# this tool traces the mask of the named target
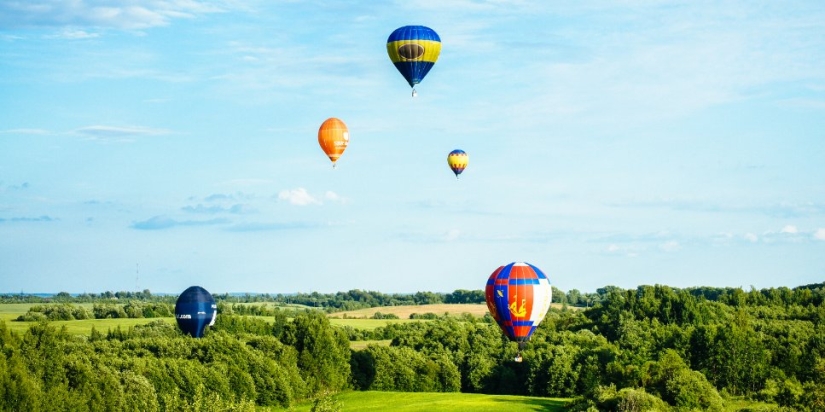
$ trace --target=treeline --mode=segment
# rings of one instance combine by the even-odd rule
[[[438,304],[444,303],[449,304],[477,304],[486,302],[483,290],[456,290],[450,293],[425,292],[421,291],[413,294],[386,294],[374,291],[367,291],[355,289],[347,292],[339,292],[332,294],[324,294],[316,292],[287,295],[283,294],[236,297],[221,295],[221,299],[229,301],[239,299],[244,299],[248,302],[266,301],[262,299],[268,298],[272,301],[284,304],[300,305],[324,309],[330,312],[339,311],[345,311],[386,306],[400,306]]]
[[[386,306],[399,306],[437,304],[479,304],[485,302],[484,290],[458,290],[448,293],[420,291],[408,294],[386,294],[375,291],[354,290],[327,294],[317,292],[290,294],[212,294],[216,301],[228,304],[278,303],[283,306],[296,305],[322,309],[328,312],[344,311]],[[166,294],[153,294],[148,288],[137,292],[127,291],[95,293],[86,293],[75,295],[65,292],[60,292],[52,296],[45,296],[26,294],[0,294],[0,303],[119,303],[132,301],[174,304],[178,296]],[[552,286],[552,302],[579,307],[592,307],[604,300],[606,296],[615,291],[621,291],[621,287],[609,286],[597,289],[594,293],[584,293],[574,288],[566,292]],[[724,303],[728,303],[742,288],[693,287],[681,290],[693,296]],[[786,301],[795,292],[788,288],[773,288],[759,292],[765,294],[764,301]],[[815,290],[821,285],[813,284],[795,288],[794,290]]]
[[[170,317],[174,316],[174,304],[155,302],[130,301],[124,304],[116,304],[108,303],[94,304],[91,311],[83,306],[77,306],[70,303],[45,304],[35,305],[29,308],[26,314],[20,316],[15,320],[28,322],[49,321],[65,321],[89,319],[141,318],[149,318]]]
[[[256,323],[254,318],[225,317],[201,340],[183,335],[174,327],[161,320],[126,330],[116,329],[105,334],[94,330],[89,338],[68,335],[65,328],[58,329],[46,323],[35,324],[22,335],[10,332],[3,321],[0,325],[0,411],[255,411],[257,406],[289,407],[297,401],[323,397],[350,386],[349,343],[343,331],[331,326],[324,314],[314,311],[300,314],[292,320],[282,319],[274,325],[264,322],[259,333],[230,332],[234,320],[251,325]]]

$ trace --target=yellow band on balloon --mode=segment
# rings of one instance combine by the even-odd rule
[[[434,63],[436,62],[440,54],[441,46],[441,42],[430,40],[401,40],[387,43],[387,49],[389,57],[393,63],[404,62],[413,62],[418,61]],[[424,53],[416,58],[412,59],[407,59],[401,56],[398,49],[405,44],[416,44],[422,46],[424,49]]]

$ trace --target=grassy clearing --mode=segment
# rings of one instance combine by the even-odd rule
[[[379,327],[385,326],[389,324],[416,322],[420,320],[400,319],[346,319],[330,318],[329,320],[332,325],[341,326],[349,326],[356,329],[367,330],[373,330]]]
[[[777,406],[775,405],[762,402],[753,401],[738,397],[735,397],[730,399],[726,399],[724,402],[724,412],[736,412],[740,411],[744,409],[757,410],[761,410],[758,408],[766,408],[763,410],[770,410],[768,408]]]
[[[134,326],[147,324],[156,320],[162,320],[175,326],[177,321],[172,317],[166,318],[130,318],[108,319],[96,319],[65,321],[50,321],[49,325],[58,328],[65,326],[69,334],[90,336],[93,328],[100,332],[105,334],[109,329],[115,330],[119,327],[124,330]],[[36,324],[36,322],[20,322],[4,319],[9,330],[19,333],[23,333],[28,330],[31,326]]]
[[[318,309],[320,308],[305,305],[288,303],[274,302],[234,302],[230,299],[225,301],[227,304],[234,305],[246,306],[263,307],[271,309],[277,308],[286,309],[295,309],[300,310],[313,309]]]
[[[516,396],[452,393],[417,393],[366,391],[352,391],[339,394],[335,398],[341,406],[341,412],[356,411],[382,411],[391,410],[395,412],[467,411],[480,412],[532,412],[536,411],[553,412],[561,412],[565,410],[565,405],[570,400],[564,399]],[[312,402],[297,405],[288,411],[300,412],[311,411]],[[283,409],[273,409],[273,411],[280,411]]]
[[[166,318],[141,318],[131,319],[127,318],[113,319],[95,319],[64,321],[50,321],[49,325],[59,328],[66,325],[68,333],[74,335],[83,335],[90,336],[93,328],[102,333],[106,333],[109,329],[113,330],[117,328],[126,329],[133,326],[146,324],[159,319],[176,326],[174,317]],[[14,320],[28,311],[30,307],[41,304],[19,303],[9,304],[0,304],[0,320],[4,321],[9,330],[19,333],[23,333],[29,329],[36,322],[19,322]],[[84,307],[92,311],[94,303],[74,303],[71,305]]]
[[[350,348],[354,350],[361,350],[366,349],[369,345],[384,346],[390,346],[392,340],[367,340],[363,341],[350,341]]]
[[[0,304],[0,320],[4,320],[8,326],[10,325],[12,320],[16,319],[20,316],[25,314],[33,304],[25,303],[16,303],[12,304]]]

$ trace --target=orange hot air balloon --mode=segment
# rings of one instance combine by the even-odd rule
[[[323,122],[318,131],[318,141],[322,149],[332,162],[334,168],[338,159],[344,152],[349,142],[349,135],[348,130],[344,122],[337,118],[329,118]]]

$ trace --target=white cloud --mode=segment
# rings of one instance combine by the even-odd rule
[[[643,246],[631,244],[629,245],[625,245],[611,244],[604,250],[610,254],[623,255],[627,257],[639,257],[639,252],[645,249]]]
[[[349,199],[341,196],[334,192],[330,191],[326,191],[324,195],[324,199],[333,202],[342,204],[346,204],[349,203]]]
[[[681,247],[678,241],[673,240],[662,243],[659,246],[660,249],[666,252],[673,252],[678,250],[682,248]]]
[[[754,243],[758,241],[759,239],[757,235],[752,233],[746,233],[743,237],[748,241]]]
[[[304,206],[314,204],[321,205],[319,204],[323,204],[317,199],[308,193],[305,188],[296,188],[298,189],[286,190],[282,190],[278,195],[278,199],[287,201],[291,204],[300,206]]]
[[[813,235],[813,238],[817,240],[825,240],[825,228],[818,228]]]
[[[780,233],[793,234],[797,234],[798,232],[798,230],[796,226],[792,225],[785,225],[787,226],[783,227]]]
[[[101,35],[98,33],[91,33],[84,30],[66,29],[62,31],[62,32],[55,36],[50,37],[57,37],[71,40],[75,40],[93,38],[99,37]]]

